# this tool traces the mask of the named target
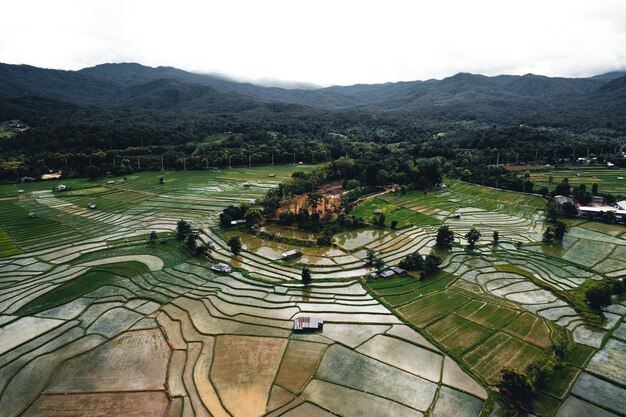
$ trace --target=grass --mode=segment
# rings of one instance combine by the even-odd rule
[[[494,329],[499,328],[506,324],[514,318],[519,313],[515,310],[489,303],[474,300],[467,304],[457,311],[457,314],[490,329]]]
[[[540,389],[541,391],[559,398],[563,398],[567,393],[574,380],[578,375],[579,369],[570,365],[563,365],[565,366],[555,368],[552,374],[541,384]]]
[[[120,284],[124,278],[130,277],[138,274],[148,272],[146,267],[142,264],[132,263],[121,263],[113,265],[105,269],[95,268],[77,277],[34,299],[19,309],[16,314],[22,316],[36,314],[43,311],[66,304],[89,293],[103,286]]]
[[[533,195],[511,192],[453,180],[446,180],[447,189],[427,192],[419,191],[410,192],[405,195],[395,195],[384,198],[387,202],[425,214],[432,215],[443,211],[451,213],[462,207],[472,207],[526,218],[530,218],[545,207],[546,202],[543,198]]]
[[[500,372],[506,365],[518,369],[523,370],[540,358],[542,354],[542,349],[501,332],[491,336],[464,355],[463,358],[468,365],[491,384],[497,383],[500,379]]]
[[[426,327],[425,330],[439,342],[445,346],[448,351],[457,354],[466,350],[480,340],[486,337],[490,334],[489,330],[470,321],[456,314],[449,314],[442,319]]]
[[[16,246],[14,241],[11,237],[5,230],[0,227],[0,258],[15,255],[23,252]]]
[[[542,186],[547,186],[551,191],[566,177],[572,187],[581,184],[585,184],[588,190],[591,190],[592,184],[596,182],[599,186],[599,192],[617,194],[626,194],[626,180],[619,180],[618,177],[626,178],[626,169],[622,168],[610,168],[602,166],[570,166],[557,169],[551,169],[538,172],[531,172],[531,179],[535,184],[536,189]],[[552,183],[548,182],[551,175],[553,179]]]
[[[577,366],[582,367],[585,365],[589,358],[595,351],[594,349],[588,346],[576,343],[575,343],[567,355],[567,360],[568,362]]]
[[[379,210],[385,217],[385,225],[389,226],[394,221],[398,222],[396,228],[403,228],[412,226],[437,225],[441,223],[437,218],[386,202],[383,198],[375,198],[358,205],[350,214],[358,218],[363,218],[367,223],[374,224],[378,224],[379,214],[375,214],[375,210]]]
[[[504,327],[505,331],[523,340],[544,348],[549,347],[552,343],[550,339],[550,332],[548,327],[545,323],[545,320],[529,313],[524,313],[518,316]]]
[[[470,298],[450,290],[445,290],[424,297],[413,302],[398,308],[398,312],[409,321],[421,327],[430,323],[459,308],[471,300]]]
[[[175,266],[184,262],[191,256],[183,249],[181,242],[174,239],[170,239],[164,244],[148,245],[144,239],[134,241],[128,246],[121,246],[85,254],[69,262],[72,264],[79,264],[95,260],[119,256],[136,255],[142,255],[147,254],[159,257],[164,262],[164,268]]]
[[[530,406],[533,412],[537,415],[541,417],[545,416],[546,417],[553,416],[558,410],[562,402],[555,398],[540,393],[531,401]]]
[[[0,124],[0,139],[5,139],[10,138],[16,135],[16,131],[13,129],[7,127],[7,126]]]

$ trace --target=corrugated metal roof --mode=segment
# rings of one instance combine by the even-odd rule
[[[294,321],[294,330],[316,330],[323,326],[323,320],[319,318],[306,316],[299,316]]]

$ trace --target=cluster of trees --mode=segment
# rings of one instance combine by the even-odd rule
[[[212,245],[209,243],[202,243],[198,244],[199,236],[199,232],[192,230],[191,225],[182,219],[178,221],[176,231],[176,236],[179,241],[183,241],[187,249],[189,249],[195,256],[202,257],[207,257],[213,249]]]
[[[374,267],[378,273],[382,272],[383,270],[386,266],[384,261],[381,257],[376,254],[376,252],[371,249],[368,249],[366,253],[366,259],[365,266],[368,267]]]
[[[563,239],[567,231],[567,226],[563,221],[559,220],[559,216],[564,214],[569,215],[571,208],[577,212],[577,209],[571,203],[567,203],[560,205],[554,201],[549,201],[546,206],[546,220],[550,223],[543,232],[543,242],[548,244],[556,242],[562,242]]]
[[[499,393],[512,404],[522,409],[531,410],[531,402],[536,396],[538,390],[550,383],[550,378],[555,370],[565,367],[565,357],[570,353],[570,345],[564,339],[552,345],[551,351],[545,353],[535,362],[529,365],[525,370],[521,370],[509,367],[503,368],[501,372],[501,379],[498,385]]]
[[[449,227],[444,225],[439,227],[437,232],[436,239],[436,245],[438,248],[447,250],[451,249],[454,242],[454,233]],[[464,236],[468,244],[468,249],[473,250],[475,246],[482,236],[480,232],[476,228],[472,227]],[[496,243],[499,241],[499,235],[497,231],[494,231],[493,236],[493,242]]]
[[[594,282],[585,292],[585,297],[588,305],[592,308],[598,310],[611,304],[611,299],[613,295],[621,295],[626,293],[626,282],[622,279],[618,279],[613,281],[608,281]]]
[[[417,250],[407,256],[399,262],[399,267],[408,271],[422,270],[423,272],[422,276],[425,277],[431,275],[439,270],[439,266],[441,263],[441,259],[438,255],[430,254],[425,257],[423,257]]]
[[[263,215],[260,209],[245,203],[242,203],[238,206],[230,205],[223,210],[220,214],[220,224],[224,227],[230,227],[232,221],[239,220],[245,220],[246,227],[253,227],[262,221]]]

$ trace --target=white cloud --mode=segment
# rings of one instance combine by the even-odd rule
[[[3,4],[3,23],[0,27],[0,62],[22,63],[51,68],[75,69],[107,62],[135,61],[148,65],[168,65],[201,72],[217,72],[248,79],[265,78],[305,81],[324,85],[440,78],[462,71],[490,74],[506,73],[521,74],[530,72],[554,76],[583,76],[626,67],[626,3],[621,0],[553,0],[549,1],[441,0],[414,1],[302,0],[157,1],[135,0],[22,0]]]

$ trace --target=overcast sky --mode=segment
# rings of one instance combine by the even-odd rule
[[[5,0],[0,7],[3,17],[0,26],[0,62],[72,70],[108,62],[137,62],[152,66],[166,65],[197,72],[220,73],[247,80],[267,78],[308,82],[321,85],[365,83],[441,78],[460,72],[482,73],[487,75],[532,73],[553,76],[585,76],[626,68],[626,0],[459,0],[378,0],[225,0],[219,1],[163,0]]]

